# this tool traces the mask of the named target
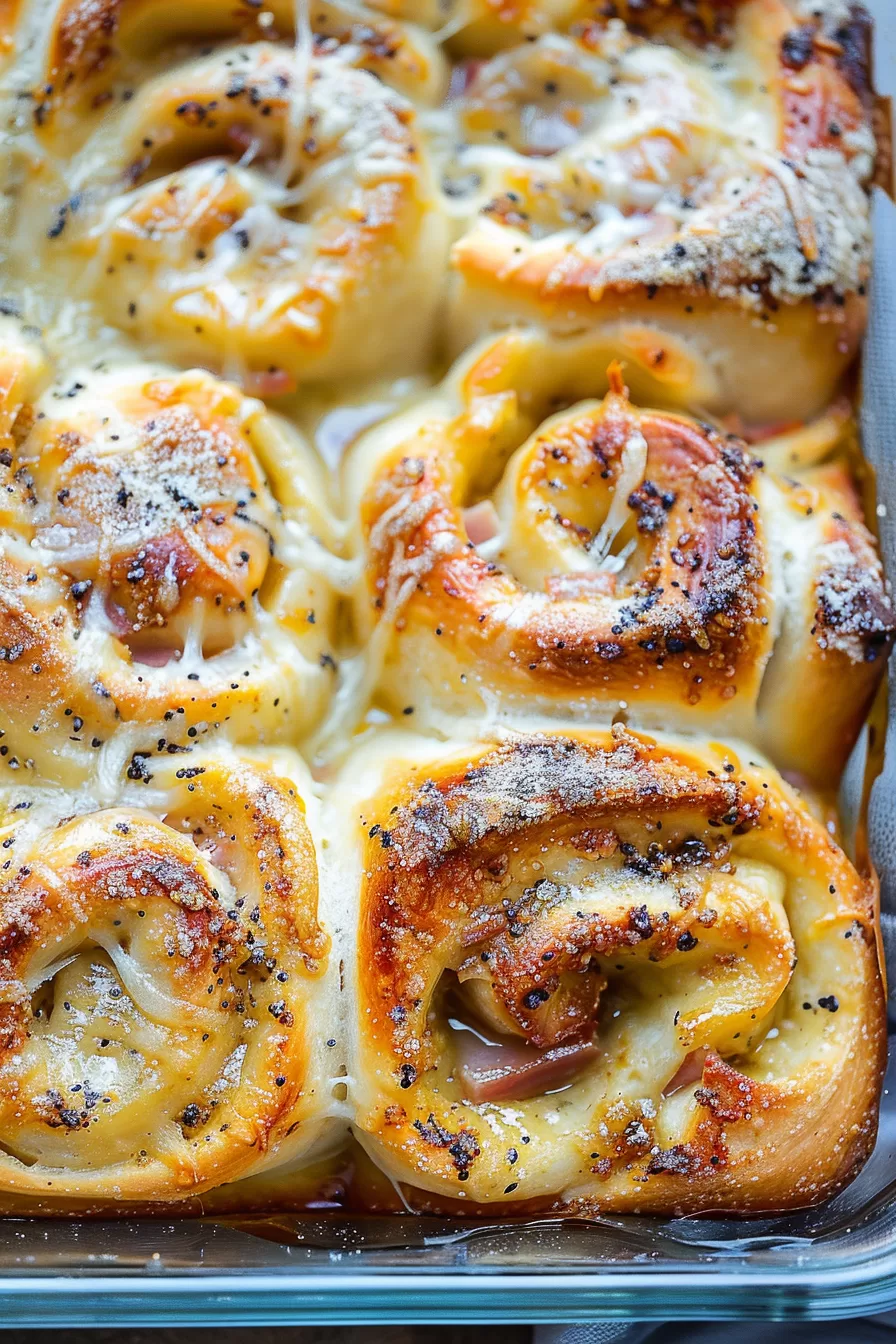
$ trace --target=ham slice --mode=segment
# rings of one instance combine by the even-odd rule
[[[226,874],[233,879],[237,877],[241,870],[244,859],[244,855],[238,842],[227,837],[204,837],[197,845],[214,868]]]
[[[669,1096],[687,1086],[701,1080],[707,1052],[705,1048],[698,1048],[687,1055],[679,1068],[663,1089],[663,1097]]]
[[[133,627],[125,611],[111,597],[107,597],[104,603],[105,614],[116,634],[121,637],[129,635],[133,632]]]
[[[195,845],[212,867],[225,874],[233,880],[238,881],[245,859],[245,854],[239,842],[227,836],[204,835],[200,832],[192,831],[191,836]],[[167,813],[160,819],[178,833],[184,833],[184,816],[179,813]]]
[[[253,396],[263,399],[282,396],[295,392],[297,385],[295,378],[285,370],[278,368],[272,368],[267,370],[249,371],[243,379],[243,389],[247,395]]]
[[[144,647],[136,646],[134,641],[135,631],[132,623],[124,609],[108,595],[104,604],[105,614],[119,639],[127,646],[131,654],[132,662],[152,667],[164,667],[181,656],[181,649],[173,646],[158,646],[148,645]]]
[[[738,431],[745,440],[752,445],[760,445],[767,440],[787,434],[793,433],[804,427],[802,421],[788,420],[745,426]]]
[[[500,520],[494,505],[491,500],[485,499],[463,511],[463,521],[469,541],[475,546],[481,545],[497,536],[500,530]]]
[[[132,649],[132,662],[152,667],[164,667],[181,657],[181,651],[175,648],[161,646]]]
[[[446,101],[452,103],[467,95],[473,85],[480,70],[485,63],[482,59],[472,58],[457,63],[452,70]]]
[[[463,1086],[465,1098],[474,1103],[519,1100],[557,1090],[568,1084],[588,1065],[599,1057],[600,1052],[593,1038],[588,1036],[544,1050],[539,1050],[523,1041],[504,1039],[492,1044],[469,1029],[456,1033],[456,1071]]]
[[[225,137],[230,147],[242,157],[252,150],[257,152],[258,141],[250,126],[243,124],[234,124],[227,129]]]

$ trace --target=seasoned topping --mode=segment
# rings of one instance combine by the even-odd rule
[[[829,1079],[854,1070],[853,1042],[868,1026],[843,956],[874,967],[873,916],[868,890],[829,835],[773,771],[705,745],[674,746],[617,729],[613,732],[557,732],[441,752],[421,741],[403,752],[397,731],[378,773],[380,789],[363,809],[358,840],[363,879],[359,955],[359,1128],[395,1178],[436,1193],[473,1202],[554,1199],[557,1208],[697,1211],[734,1198],[746,1207],[769,1207],[778,1191],[800,1191],[840,1164],[805,1141],[836,1102]],[[357,770],[369,779],[371,748],[361,748]]]
[[[312,454],[297,432],[231,386],[203,372],[160,372],[151,366],[125,364],[112,371],[97,369],[61,379],[31,402],[23,433],[3,437],[4,536],[0,554],[0,677],[3,681],[0,757],[15,767],[36,765],[61,783],[77,783],[95,767],[87,752],[99,752],[119,735],[130,778],[139,761],[184,750],[187,742],[226,726],[231,739],[267,740],[288,730],[296,737],[317,721],[333,684],[332,628],[335,537]],[[18,403],[12,378],[6,392],[7,411]],[[0,386],[0,436],[4,413]]]
[[[823,553],[823,564],[816,586],[817,605],[813,630],[818,647],[823,651],[840,651],[853,663],[872,662],[887,657],[896,629],[896,618],[883,586],[880,562],[863,531],[849,528],[836,518],[838,536],[828,544]]]
[[[685,770],[669,774],[661,758],[655,761],[650,746],[619,728],[612,750],[594,749],[571,740],[535,736],[496,750],[458,777],[442,782],[425,782],[412,799],[401,804],[389,822],[389,842],[404,867],[436,866],[459,847],[467,848],[572,814],[581,819],[610,818],[640,801],[661,812],[670,806],[680,807],[686,798],[706,810],[718,825],[745,824],[762,802],[741,797],[739,785],[727,778],[702,778]]]
[[[44,786],[34,815],[3,802],[5,845],[10,856],[0,888],[0,978],[4,985],[0,1038],[5,1086],[0,1114],[4,1142],[15,1144],[19,1174],[3,1172],[6,1188],[107,1201],[182,1198],[244,1174],[289,1136],[298,1155],[313,1138],[317,1086],[304,1035],[311,999],[324,967],[329,942],[317,920],[317,880],[313,846],[292,782],[231,752],[209,755],[188,772],[162,763],[141,806],[95,810],[86,795],[78,795],[78,816],[64,815],[76,796]]]

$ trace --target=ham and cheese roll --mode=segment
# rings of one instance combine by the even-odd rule
[[[357,1136],[386,1171],[405,1185],[482,1210],[673,1213],[769,1211],[819,1202],[855,1174],[873,1145],[885,1042],[872,890],[790,787],[745,749],[640,736],[616,726],[611,733],[579,730],[439,745],[395,733],[361,747],[334,794],[345,875],[360,886],[353,1032],[349,1039],[351,1090]]]
[[[0,1207],[27,1194],[47,1200],[89,1200],[94,1211],[113,1211],[118,1202],[179,1200],[272,1167],[290,1168],[321,1154],[334,1112],[326,1047],[319,1028],[333,998],[328,935],[320,923],[313,797],[305,768],[294,753],[198,753],[159,760],[150,779],[130,785],[108,806],[52,786],[1,786],[0,815],[5,861],[0,888]]]
[[[857,350],[864,324],[870,252],[868,187],[874,164],[865,24],[859,10],[834,0],[808,6],[789,0],[734,0],[723,4],[560,5],[553,32],[537,22],[516,45],[460,66],[453,81],[456,149],[445,177],[456,210],[466,224],[453,252],[451,326],[456,350],[487,329],[525,319],[543,322],[555,333],[593,327],[640,347],[647,363],[691,361],[696,369],[692,403],[759,422],[819,414]]]
[[[347,465],[346,483],[356,493],[365,547],[357,610],[378,694],[387,707],[447,732],[455,715],[524,720],[546,713],[737,736],[761,744],[779,764],[821,782],[835,783],[885,666],[895,624],[876,551],[846,469],[835,459],[791,481],[763,469],[737,437],[676,413],[643,409],[629,401],[618,365],[609,365],[609,389],[599,364],[600,341],[549,342],[532,333],[513,333],[475,351],[453,371],[432,400],[368,433]]]
[[[708,4],[677,0],[606,0],[597,7],[592,0],[516,0],[511,4],[498,4],[493,0],[370,0],[373,7],[385,14],[408,21],[433,31],[453,56],[483,58],[523,43],[532,43],[545,34],[568,32],[585,23],[598,19],[619,18],[642,30],[649,23],[653,32],[668,36],[685,36],[703,41],[722,41],[729,35],[732,10],[739,0],[708,0]]]
[[[46,776],[66,783],[84,776],[106,751],[177,750],[177,745],[216,730],[235,741],[295,740],[314,727],[326,704],[335,673],[331,645],[337,539],[314,456],[296,431],[229,385],[199,370],[182,373],[129,364],[114,371],[71,373],[22,406],[14,378],[9,382],[2,466],[4,485],[0,547],[0,719],[4,733],[0,748],[7,766],[37,765]],[[6,351],[12,364],[27,358],[27,346]]]
[[[21,228],[13,245],[17,263],[36,292],[41,324],[58,327],[72,298],[90,301],[94,320],[106,321],[157,357],[208,366],[266,397],[288,393],[301,383],[404,372],[409,349],[425,362],[445,265],[447,232],[414,109],[401,87],[426,100],[441,83],[438,52],[417,51],[391,21],[338,5],[313,6],[316,29],[301,25],[294,42],[284,5],[263,11],[113,0],[90,11],[64,0],[36,59],[32,135],[40,147],[23,169]],[[40,246],[35,249],[34,219],[44,221]]]
[[[275,0],[263,6],[248,3],[224,6],[217,0],[192,0],[188,6],[173,0],[100,0],[86,9],[73,0],[17,0],[12,17],[18,23],[20,70],[44,82],[34,88],[34,102],[42,108],[33,120],[51,139],[77,145],[89,130],[93,113],[115,101],[144,77],[148,68],[158,72],[171,67],[170,53],[208,48],[211,43],[268,41],[310,44],[319,51],[339,50],[344,57],[420,103],[431,103],[442,97],[446,80],[445,63],[435,42],[415,22],[411,26],[388,18],[389,4],[368,5],[362,0],[321,0],[312,6],[289,0]]]

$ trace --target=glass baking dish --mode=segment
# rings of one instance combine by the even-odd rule
[[[751,1222],[622,1218],[582,1222],[475,1224],[437,1218],[345,1217],[108,1222],[4,1220],[0,1225],[0,1303],[6,1324],[177,1325],[498,1321],[568,1321],[619,1318],[831,1318],[883,1311],[896,1305],[896,1059],[888,1072],[878,1147],[854,1185],[821,1209]]]
[[[323,1212],[299,1216],[159,1219],[138,1221],[0,1220],[0,1308],[4,1326],[96,1325],[101,1326],[437,1322],[557,1322],[620,1319],[824,1319],[878,1313],[896,1308],[896,1047],[884,1087],[878,1144],[858,1180],[820,1208],[750,1221],[621,1217],[592,1220],[472,1222],[432,1216],[402,1217]],[[879,191],[874,207],[878,263],[864,368],[862,418],[865,454],[877,474],[877,516],[889,574],[896,578],[896,478],[887,449],[896,427],[896,274],[882,262],[896,258],[896,208]],[[896,695],[891,682],[889,711],[868,732],[847,773],[843,801],[881,876],[884,941],[896,964]],[[864,0],[876,21],[877,88],[892,93],[896,71],[896,7],[891,0]],[[868,798],[863,787],[867,747],[877,760],[887,719],[883,767]],[[892,1041],[896,1042],[896,1009],[891,1014]]]
[[[821,1208],[748,1221],[687,1218],[668,1221],[638,1217],[486,1223],[431,1216],[358,1215],[341,1212],[119,1221],[0,1219],[0,1305],[5,1325],[199,1325],[491,1321],[536,1323],[613,1319],[836,1318],[882,1312],[896,1307],[896,1055],[893,1048],[883,1095],[879,1143],[857,1181]],[[842,798],[845,828],[860,856],[867,844],[882,879],[884,942],[896,928],[896,695],[892,683],[889,716],[880,705],[847,771]],[[896,278],[880,267],[865,367],[864,424],[866,454],[878,471],[877,512],[890,574],[896,571],[896,473],[880,470],[887,449],[888,381],[896,304]],[[882,196],[876,205],[879,255],[896,252],[896,209]],[[884,759],[868,799],[864,785],[870,761],[876,770]]]

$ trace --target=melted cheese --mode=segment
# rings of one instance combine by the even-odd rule
[[[297,172],[299,164],[299,148],[306,131],[309,109],[308,88],[311,77],[311,63],[313,51],[313,36],[310,20],[309,0],[293,0],[295,15],[294,75],[290,93],[290,101],[280,167],[280,178],[285,186],[289,186]]]
[[[229,1173],[287,1171],[340,1140],[352,1120],[408,1212],[407,1182],[467,1198],[442,1128],[432,1128],[443,1101],[497,1158],[476,1196],[498,1201],[595,1198],[594,1148],[610,1154],[643,1133],[673,1154],[707,1108],[690,1085],[665,1092],[694,1049],[722,1051],[750,1085],[767,1084],[791,1131],[813,1104],[814,1169],[825,1106],[836,1134],[868,1129],[879,1016],[873,949],[842,932],[867,926],[867,892],[797,797],[762,763],[757,742],[788,757],[812,750],[811,737],[837,739],[834,755],[857,729],[892,622],[871,540],[863,532],[848,480],[793,486],[764,477],[756,491],[760,568],[742,564],[741,588],[753,603],[706,677],[695,673],[675,700],[678,615],[653,610],[639,586],[651,517],[640,531],[639,490],[646,483],[648,441],[633,422],[622,426],[611,488],[594,456],[579,483],[548,463],[536,490],[526,484],[530,446],[571,410],[598,404],[609,359],[624,356],[637,399],[725,413],[740,379],[742,346],[725,325],[747,303],[758,313],[752,265],[780,278],[782,311],[749,345],[759,374],[776,364],[763,343],[814,285],[854,298],[867,250],[864,184],[874,158],[867,125],[795,163],[780,147],[781,108],[767,53],[737,38],[730,49],[633,35],[620,20],[578,37],[576,0],[530,0],[500,14],[488,0],[277,0],[256,15],[185,0],[147,35],[122,8],[109,50],[91,48],[95,6],[76,8],[68,75],[53,95],[47,70],[60,37],[42,0],[28,0],[18,53],[0,76],[7,124],[0,289],[40,329],[43,354],[5,381],[0,358],[3,454],[14,460],[0,539],[0,618],[37,629],[55,680],[42,704],[29,688],[1,696],[0,833],[61,903],[108,827],[102,808],[152,832],[147,842],[164,875],[173,856],[250,924],[279,882],[300,874],[255,1018],[177,978],[169,963],[196,950],[185,918],[158,904],[169,942],[149,953],[101,913],[76,934],[34,947],[22,992],[71,1004],[71,1021],[57,1039],[41,1018],[25,1052],[29,1095],[56,1071],[115,1097],[113,1204],[130,1188],[156,1199],[131,1157],[147,1130],[181,1162],[173,1197],[214,1183],[184,1131],[194,1089],[221,1114],[281,1075],[253,1074],[258,1048],[281,1037],[307,1045],[302,1067],[289,1065],[296,1126],[243,1106],[249,1133]],[[433,964],[481,1024],[524,1036],[467,930],[417,928],[403,903],[419,855],[429,864],[425,895],[438,918],[462,907],[461,886],[443,892],[439,864],[448,852],[461,866],[481,837],[507,836],[504,903],[493,916],[548,884],[540,919],[565,925],[539,967],[576,946],[576,919],[621,929],[619,958],[601,969],[600,1056],[560,1088],[517,1104],[474,1103],[462,1093],[450,1036],[477,1030],[435,998],[410,1051],[445,1045],[433,1068],[407,1087],[391,1055],[406,1009],[393,984],[370,989],[385,933],[405,917],[393,963],[429,990]],[[206,388],[207,435],[226,424],[245,470],[201,473],[186,450],[168,472],[144,462],[154,411],[133,409],[124,385],[175,382],[181,408]],[[0,1207],[6,1185],[56,1161],[80,1192],[110,1158],[86,1130],[85,1159],[56,1108],[20,1131],[0,1106]],[[365,490],[382,454],[413,459],[419,435],[442,435],[435,459],[469,478],[419,547],[407,541],[439,501],[410,489],[378,514]],[[123,582],[137,587],[147,550],[179,541],[161,561],[153,598],[175,656],[142,662],[137,637],[154,627],[123,629],[109,577],[117,559],[134,556]],[[680,836],[725,837],[732,855],[649,871],[672,828],[661,833],[651,808],[692,782]],[[839,458],[846,411],[768,439],[769,458],[800,473]],[[40,473],[56,449],[115,477],[116,491],[80,486],[86,525],[67,513]],[[526,334],[543,345],[527,364],[510,342],[484,346],[435,389],[467,325],[538,321]],[[698,930],[689,966],[676,942],[670,968],[632,933],[645,924]],[[330,957],[300,948],[298,928],[319,874]],[[746,1140],[713,1207],[749,1205],[753,1144]],[[309,833],[293,852],[276,834],[242,829],[285,790],[277,819]],[[815,348],[801,327],[799,359],[780,358],[782,396],[800,396]],[[641,737],[581,728],[621,714],[680,736],[648,746]],[[623,610],[606,638],[581,635],[588,591]],[[130,1049],[103,1055],[90,1025],[126,1022]],[[622,642],[666,654],[613,682]],[[558,310],[567,334],[606,324],[587,356],[549,332]],[[596,827],[599,798],[620,799],[660,768],[645,794]],[[508,686],[545,666],[563,695],[528,689],[511,703]],[[600,310],[606,265],[629,296],[608,321]],[[612,1207],[640,1208],[626,1173],[599,1190]],[[592,750],[622,762],[610,789],[580,759]],[[0,678],[42,665],[1,644]],[[610,827],[649,832],[630,863]],[[697,663],[710,645],[698,611],[687,657]],[[736,835],[731,820],[749,774],[752,810]],[[788,1197],[803,1151],[763,1197]],[[298,996],[298,1035],[289,1038],[279,997]],[[474,764],[507,753],[483,795]],[[745,734],[744,748],[713,746],[692,734]],[[390,1151],[390,1123],[404,1106],[414,1122]],[[209,848],[190,848],[206,816],[220,817]],[[752,660],[735,666],[735,640],[758,632]],[[61,858],[60,834],[75,825],[85,849]],[[837,21],[841,0],[794,0]],[[726,240],[704,283],[695,257]],[[479,508],[483,536],[463,536],[464,511]],[[693,275],[674,258],[679,237],[694,246]],[[462,603],[494,598],[459,632]],[[720,689],[721,709],[710,725],[696,709]],[[246,964],[274,945],[249,930]],[[834,1033],[822,1006],[836,988],[842,1003]],[[232,549],[214,542],[232,504]],[[822,672],[813,620],[827,612]],[[240,564],[258,564],[261,579],[241,589]],[[486,891],[491,871],[471,868],[471,891]],[[699,281],[699,313],[677,293]],[[89,573],[92,593],[75,598],[71,581]],[[2,336],[13,351],[26,339],[18,324]],[[405,794],[420,789],[406,837]],[[508,1148],[520,1144],[511,1182],[503,1168]],[[834,773],[823,742],[813,769]],[[398,1087],[390,1121],[376,1107]],[[374,908],[374,877],[392,892]]]

